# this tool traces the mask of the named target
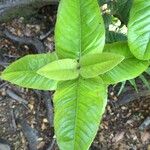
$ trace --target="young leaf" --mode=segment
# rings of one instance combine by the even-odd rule
[[[127,42],[118,42],[111,44],[107,44],[104,49],[104,52],[110,52],[118,54],[125,56],[125,59],[119,64],[111,70],[102,75],[101,76],[105,83],[108,84],[115,84],[115,83],[127,80],[134,78],[138,76],[143,72],[146,70],[149,65],[148,61],[142,61],[135,58],[129,50],[129,48]]]
[[[130,79],[129,81],[130,83],[133,87],[138,94],[138,89],[135,79]]]
[[[149,68],[145,71],[149,76],[150,74],[150,67],[148,67]]]
[[[91,52],[93,53],[102,52],[104,46],[105,40],[105,31],[102,17],[100,14],[100,8],[98,5],[97,0],[61,0],[59,6],[58,10],[56,26],[55,33],[55,42],[57,55],[61,58],[79,58],[85,54]]]
[[[146,60],[150,59],[150,1],[148,0],[134,0],[130,14],[130,17],[128,27],[128,36],[129,46],[132,53],[139,59]]]
[[[92,142],[94,138],[99,127],[99,123],[103,113],[104,113],[105,108],[107,101],[107,88],[102,83],[100,78],[89,79],[85,79],[79,78],[78,79],[64,82],[59,82],[58,87],[54,96],[55,117],[54,121],[55,131],[58,144],[61,150],[87,150]]]
[[[81,67],[80,72],[81,76],[83,76],[85,78],[90,78],[95,77],[101,74],[103,74],[108,71],[115,67],[118,63],[119,64],[124,58],[125,57],[117,54],[109,53],[100,53],[102,54],[97,53],[95,54],[88,54],[82,57],[81,58],[80,65]]]
[[[123,81],[121,84],[121,85],[117,94],[118,97],[122,92],[125,87],[126,81]]]
[[[78,77],[79,73],[77,69],[78,65],[77,61],[72,59],[61,59],[63,60],[58,60],[50,63],[38,70],[37,73],[47,78],[60,81],[65,80],[69,80],[74,79]]]
[[[8,67],[4,71],[1,76],[1,78],[8,81],[12,83],[23,87],[36,89],[45,90],[52,90],[56,89],[57,82],[44,77],[36,73],[38,69],[53,61],[57,60],[57,57],[55,53],[50,53],[46,54],[30,55],[28,55],[18,60],[13,63]]]
[[[141,74],[139,77],[147,88],[150,90],[150,83],[149,82],[144,75]]]

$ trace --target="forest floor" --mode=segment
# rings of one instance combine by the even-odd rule
[[[21,88],[4,81],[0,81],[0,150],[8,150],[10,145],[12,150],[52,150],[58,150],[57,144],[55,139],[53,125],[52,127],[53,113],[52,104],[51,100],[53,96],[53,92],[46,92]],[[145,119],[150,120],[150,91],[146,89],[138,78],[137,81],[139,92],[138,94],[131,85],[127,84],[119,96],[117,94],[120,84],[109,87],[109,95],[107,108],[96,137],[90,149],[93,150],[150,150],[150,129],[143,125],[143,121],[145,124]],[[22,18],[15,19],[7,23],[0,23],[0,29],[4,28],[11,32],[7,33],[2,29],[0,33],[0,47],[0,72],[13,61],[27,54],[45,52],[50,52],[54,50],[54,35],[53,30],[55,22],[55,11],[48,7],[49,8],[45,8],[48,13],[45,17],[41,17],[37,16],[30,19],[30,22],[27,22]],[[22,41],[25,36],[31,38],[23,43]],[[14,35],[22,37],[21,41],[15,38]],[[41,49],[37,51],[38,44],[41,44]],[[38,43],[34,43],[34,38],[38,39]],[[9,146],[5,149],[2,149],[2,146]],[[44,34],[50,31],[48,36]],[[41,16],[43,16],[43,13],[41,9]],[[27,41],[33,41],[30,43]]]

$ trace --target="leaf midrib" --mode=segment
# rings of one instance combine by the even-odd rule
[[[79,14],[79,59],[80,61],[82,50],[82,23],[81,10],[81,5],[80,4],[81,0],[78,0]]]
[[[79,14],[79,63],[80,61],[82,50],[82,24],[81,9],[81,4],[80,6],[81,0],[78,0]],[[78,102],[79,88],[78,89],[79,85],[79,81],[80,75],[77,79],[77,84],[76,89],[77,87],[76,93],[77,91],[76,104],[76,109],[75,113],[76,111],[75,115],[76,113],[75,117],[75,121],[74,125],[75,123],[74,133],[73,148],[75,150],[75,147],[76,143],[75,145],[76,139],[77,138],[76,135],[77,130],[76,132],[77,129],[76,128],[77,120],[78,116],[77,118],[78,114]]]
[[[76,107],[75,111],[76,109],[75,113],[76,111],[75,116],[74,129],[74,135],[73,146],[73,150],[75,150],[76,140],[77,136],[76,138],[77,133],[76,135],[76,129],[77,131],[76,127],[78,116],[78,102],[79,98],[78,100],[79,95],[78,97],[79,93],[79,83],[80,77],[77,78],[76,92],[77,93],[76,100]]]

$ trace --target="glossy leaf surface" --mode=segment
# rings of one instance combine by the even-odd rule
[[[127,80],[134,78],[138,76],[143,72],[146,70],[149,65],[148,61],[143,61],[139,60],[133,56],[133,55],[129,50],[129,48],[126,42],[118,42],[111,44],[107,44],[104,49],[104,52],[110,52],[123,55],[124,57],[125,55],[125,59],[119,64],[111,70],[101,76],[105,83],[108,84],[115,84],[115,83]]]
[[[77,61],[73,59],[64,59],[60,60],[54,61],[48,64],[37,71],[38,75],[39,73],[40,75],[50,79],[61,81],[65,80],[69,80],[74,79],[78,77],[79,73],[77,69],[78,65]]]
[[[3,79],[8,81],[12,83],[23,87],[30,88],[38,89],[43,90],[52,90],[56,89],[57,82],[44,77],[36,73],[38,69],[53,61],[55,61],[57,58],[55,53],[50,53],[46,54],[30,55],[28,55],[18,60],[13,63],[8,67],[4,71],[1,76],[2,78]]]
[[[103,20],[100,14],[100,8],[98,5],[97,0],[61,0],[59,6],[56,25],[55,32],[55,42],[57,54],[59,58],[78,58],[78,59],[85,54],[89,53],[89,52],[93,53],[102,52],[104,46],[105,38],[105,31],[104,27]]]
[[[83,76],[85,78],[90,78],[95,77],[101,74],[103,74],[108,71],[115,67],[118,63],[119,64],[124,58],[125,57],[117,54],[109,53],[100,53],[102,54],[96,53],[98,54],[89,54],[82,57],[80,63],[81,68],[80,71],[81,76]]]
[[[132,53],[139,59],[146,60],[150,59],[150,1],[148,0],[134,0],[130,14],[130,17],[128,27],[128,36],[129,46]]]
[[[99,126],[100,119],[102,115],[104,112],[107,101],[107,95],[106,88],[102,83],[101,78],[87,79],[78,78],[78,79],[70,81],[60,82],[58,85],[58,87],[54,96],[55,118],[54,123],[55,127],[55,131],[58,144],[61,150],[87,150],[92,142],[95,136]]]

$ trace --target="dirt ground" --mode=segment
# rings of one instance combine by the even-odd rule
[[[26,150],[30,149],[32,150],[36,149],[34,145],[38,145],[38,150],[57,150],[58,148],[56,143],[54,134],[54,130],[51,124],[52,122],[53,115],[52,111],[48,113],[52,114],[48,119],[48,115],[47,109],[51,104],[51,100],[53,93],[46,92],[46,96],[43,97],[43,91],[39,91],[26,89],[13,85],[3,81],[0,81],[0,143],[3,142],[11,146],[11,150]],[[108,105],[96,137],[90,149],[93,150],[150,150],[150,128],[143,127],[142,129],[141,125],[146,118],[150,117],[150,90],[149,92],[137,78],[139,89],[139,93],[146,93],[144,94],[139,94],[133,89],[131,85],[127,84],[123,90],[122,94],[116,97],[119,86],[118,84],[116,87],[110,86],[109,91]],[[0,27],[4,27],[8,29],[12,34],[22,37],[26,36],[29,37],[39,37],[53,28],[55,23],[55,13],[51,12],[50,16],[45,16],[42,21],[37,18],[28,23],[24,21],[24,18],[15,19],[7,23],[0,24]],[[0,69],[1,71],[10,63],[22,56],[32,53],[37,53],[32,44],[32,47],[20,43],[14,42],[6,37],[2,37],[4,38],[0,38]],[[46,51],[54,51],[54,36],[52,32],[49,36],[41,40],[44,45]],[[49,93],[49,99],[47,96]]]

